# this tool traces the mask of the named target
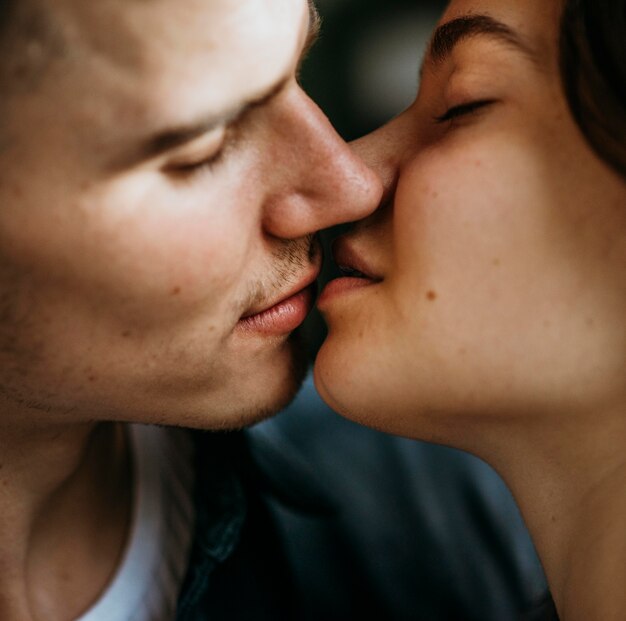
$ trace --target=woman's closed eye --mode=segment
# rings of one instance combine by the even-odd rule
[[[440,124],[442,124],[464,116],[468,116],[496,102],[494,99],[486,99],[484,100],[480,100],[472,101],[450,107],[441,115],[435,117],[435,121]]]

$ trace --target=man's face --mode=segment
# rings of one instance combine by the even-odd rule
[[[4,409],[69,420],[128,420],[211,427],[244,425],[280,407],[293,395],[300,375],[299,351],[290,335],[312,303],[307,290],[295,296],[316,278],[321,256],[312,235],[321,228],[362,217],[375,208],[380,196],[380,182],[351,153],[295,81],[298,64],[311,33],[312,25],[306,0],[101,0],[57,0],[25,3],[12,24],[12,54],[1,72],[5,92],[0,133],[0,388]]]

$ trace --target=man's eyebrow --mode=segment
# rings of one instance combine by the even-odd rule
[[[487,15],[473,14],[456,18],[439,26],[434,32],[424,62],[440,63],[449,58],[456,45],[470,38],[478,36],[488,36],[508,45],[534,60],[535,54],[531,47],[520,34],[504,23]]]
[[[238,109],[215,116],[209,116],[189,124],[188,126],[183,125],[165,130],[148,139],[138,150],[136,156],[136,161],[145,160],[159,155],[188,143],[201,136],[210,132],[230,120],[231,116],[234,118],[238,113]]]
[[[183,125],[165,130],[148,139],[141,147],[137,155],[137,161],[144,160],[160,155],[190,142],[236,119],[255,107],[261,106],[272,98],[283,89],[290,78],[285,77],[260,96],[216,115],[210,115],[187,125]]]
[[[236,119],[252,109],[263,105],[283,90],[291,78],[291,74],[283,77],[268,90],[257,97],[216,115],[211,115],[189,124],[166,129],[151,137],[143,143],[131,157],[129,162],[121,162],[120,167],[150,159],[184,145]],[[321,19],[313,0],[307,0],[309,19],[306,40],[299,58],[304,58],[319,36],[321,24]]]

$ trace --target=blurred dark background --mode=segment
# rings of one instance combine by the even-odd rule
[[[380,126],[407,107],[414,99],[418,84],[418,69],[432,29],[447,4],[443,0],[317,0],[316,4],[323,19],[321,36],[304,65],[302,75],[303,86],[324,111],[342,136],[347,140],[355,139]],[[315,311],[304,326],[306,338],[310,345],[310,353],[313,358],[325,334],[325,328],[321,318]],[[341,232],[339,228],[323,234],[326,259],[321,284],[336,273],[329,257],[329,241]]]
[[[446,5],[446,1],[432,0],[317,0],[316,4],[323,19],[321,38],[305,63],[302,77],[305,88],[320,105],[343,136],[350,140],[370,131],[398,113],[412,102],[416,92],[419,63],[433,27]]]

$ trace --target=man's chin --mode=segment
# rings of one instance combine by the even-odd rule
[[[295,398],[302,386],[310,365],[300,332],[296,330],[289,340],[291,351],[290,367],[286,377],[272,396],[268,395],[266,403],[258,403],[242,415],[238,425],[229,428],[242,429],[263,421],[277,414],[288,406]]]
[[[247,382],[246,388],[239,391],[235,388],[232,397],[216,412],[209,404],[201,415],[182,421],[180,426],[214,431],[240,430],[261,422],[277,414],[289,405],[296,396],[302,386],[310,364],[301,336],[298,332],[294,332],[286,344],[289,353],[276,369],[263,369],[258,375],[258,382]]]

